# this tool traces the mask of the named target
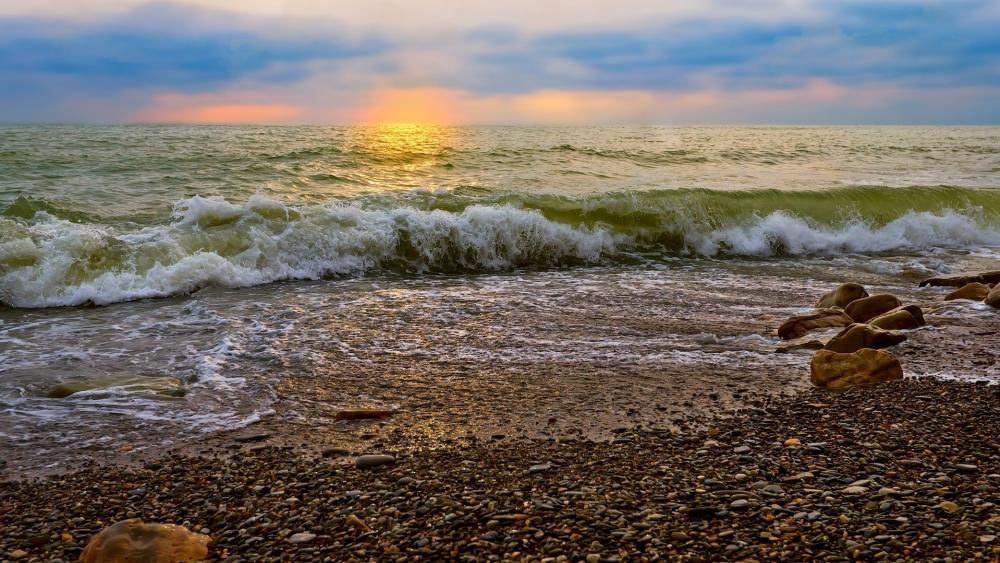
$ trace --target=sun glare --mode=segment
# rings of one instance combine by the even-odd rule
[[[453,122],[452,101],[454,94],[446,90],[424,88],[420,89],[402,89],[382,90],[375,93],[372,102],[363,113],[363,122],[370,124],[425,125],[445,125]]]

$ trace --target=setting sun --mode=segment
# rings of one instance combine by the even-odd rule
[[[372,124],[449,124],[454,122],[454,107],[457,95],[452,91],[445,89],[420,88],[416,89],[393,89],[376,91],[372,96],[372,103],[362,111],[361,122]]]

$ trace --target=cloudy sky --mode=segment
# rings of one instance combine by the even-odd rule
[[[198,0],[149,2],[141,0],[1,0],[0,5],[0,122],[157,122],[350,123],[407,122],[495,124],[776,123],[1000,123],[1000,0],[883,1],[733,0],[349,0]]]

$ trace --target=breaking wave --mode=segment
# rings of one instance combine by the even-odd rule
[[[56,206],[21,201],[0,220],[0,300],[10,307],[41,307],[107,303],[188,293],[207,286],[244,287],[276,281],[391,272],[414,273],[495,271],[523,267],[561,267],[638,262],[662,256],[771,257],[823,254],[906,252],[937,248],[968,248],[1000,246],[1000,191],[929,187],[920,193],[876,188],[851,188],[830,192],[809,192],[681,190],[609,194],[584,198],[519,194],[479,194],[469,190],[448,193],[418,192],[331,201],[321,205],[290,206],[257,194],[241,204],[218,198],[194,197],[177,202],[170,220],[148,225],[113,225],[54,214]]]

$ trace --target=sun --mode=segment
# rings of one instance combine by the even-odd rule
[[[446,125],[454,122],[455,93],[447,90],[431,88],[410,88],[406,89],[388,89],[376,91],[372,96],[371,104],[362,113],[362,121],[367,124],[388,125]]]

